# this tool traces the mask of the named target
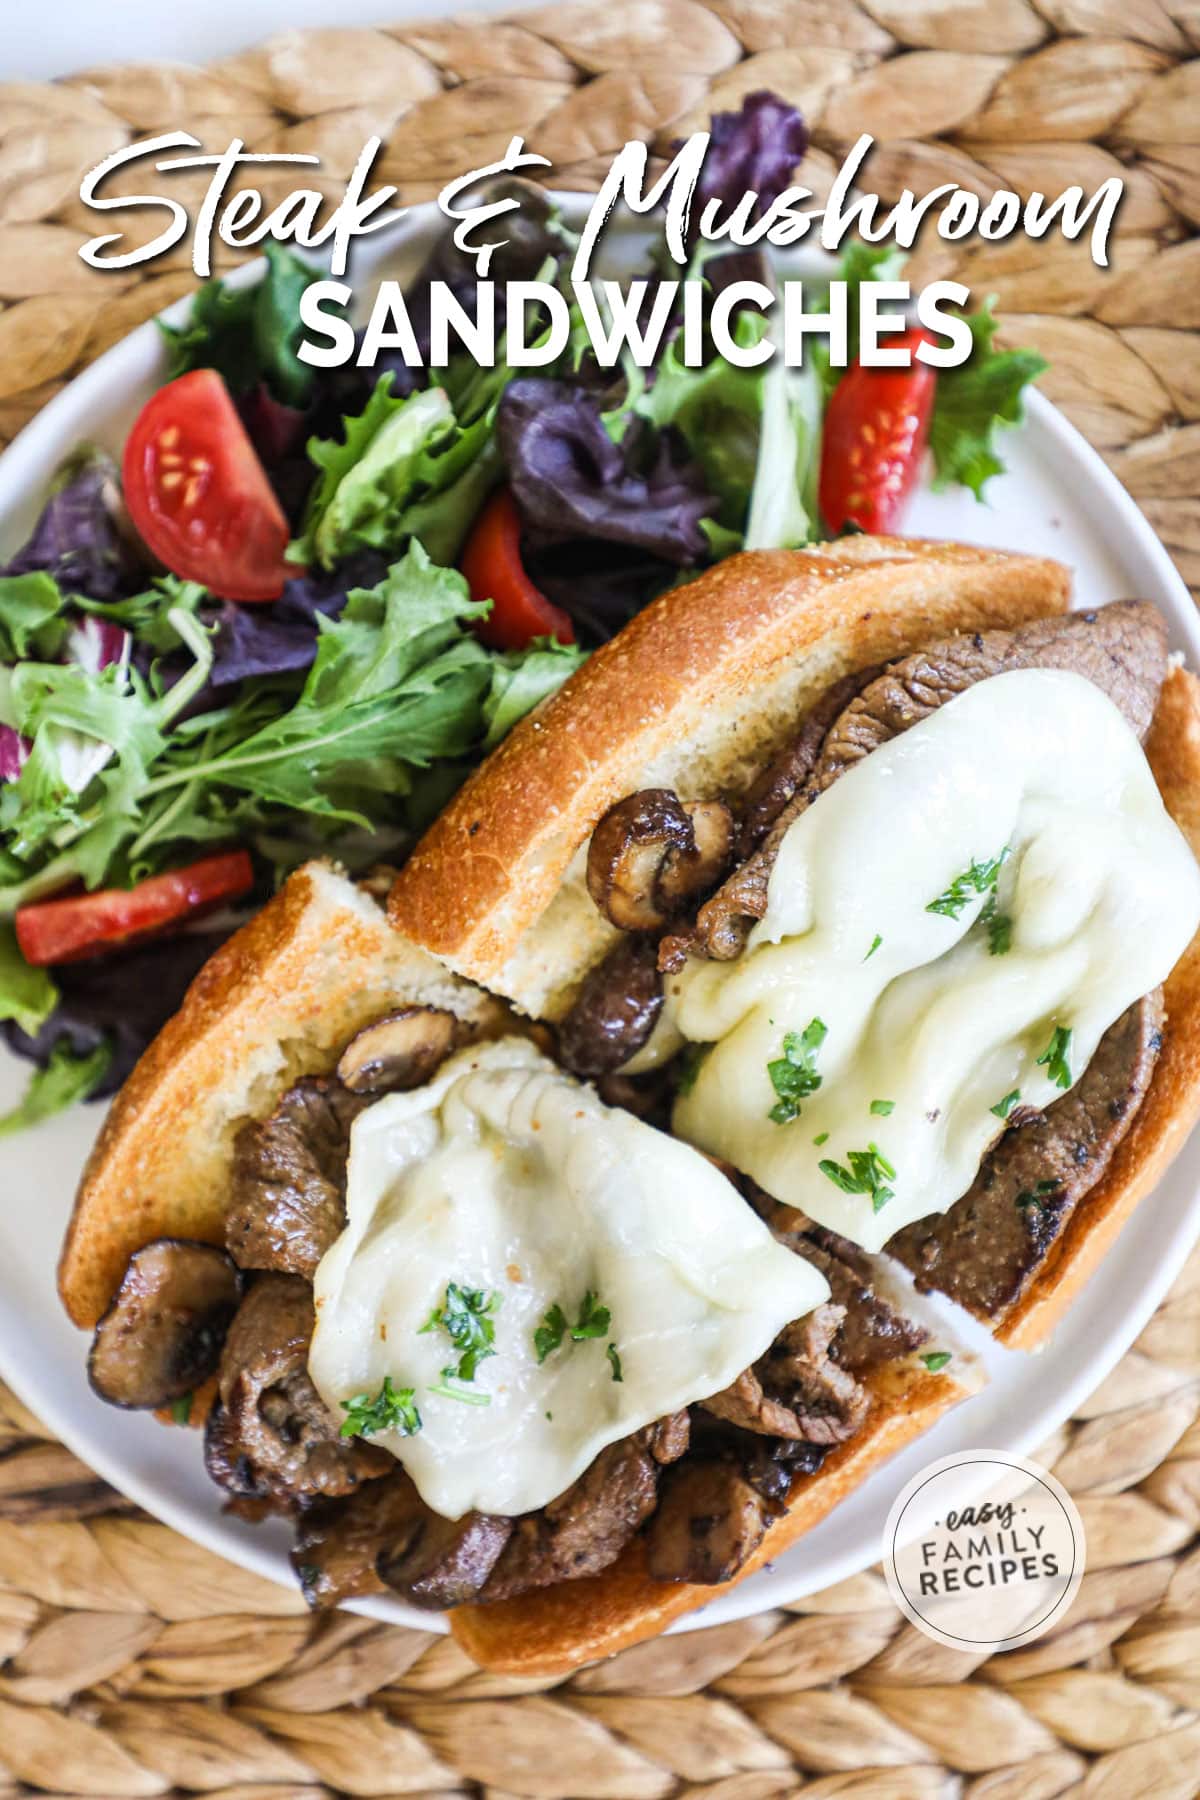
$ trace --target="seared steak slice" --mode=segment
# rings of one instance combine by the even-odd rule
[[[345,1223],[345,1190],[350,1126],[373,1096],[352,1094],[337,1081],[308,1077],[287,1092],[270,1118],[242,1126],[235,1145],[232,1198],[226,1226],[226,1247],[239,1267],[301,1275],[311,1281],[321,1259],[340,1233]]]
[[[844,1318],[844,1308],[828,1302],[784,1328],[764,1355],[730,1386],[700,1403],[705,1410],[744,1429],[771,1436],[829,1446],[855,1434],[868,1411],[869,1397],[851,1372],[832,1361],[828,1350]]]
[[[472,1512],[455,1521],[442,1518],[426,1505],[405,1470],[395,1463],[385,1479],[369,1482],[343,1501],[315,1506],[302,1516],[292,1559],[309,1605],[322,1609],[354,1596],[391,1588],[415,1604],[440,1610],[471,1599],[485,1582],[512,1530],[512,1520]]]
[[[665,1477],[662,1496],[647,1534],[647,1569],[653,1579],[664,1582],[688,1582],[710,1585],[731,1579],[759,1545],[769,1525],[783,1510],[783,1503],[765,1498],[734,1462],[687,1459]]]
[[[985,1159],[971,1188],[945,1213],[914,1222],[890,1239],[885,1248],[912,1272],[920,1289],[941,1291],[990,1324],[1002,1323],[1074,1213],[1103,1175],[1132,1122],[1148,1088],[1161,1045],[1162,995],[1157,989],[1134,1004],[1108,1029],[1078,1083],[1044,1112],[1009,1127]]]
[[[806,785],[817,764],[824,740],[839,716],[880,672],[878,666],[849,675],[832,684],[817,700],[794,738],[757,777],[745,796],[740,813],[736,851],[739,858],[746,859],[781,818],[786,808]]]
[[[1089,612],[1077,612],[1034,621],[1010,631],[989,631],[948,638],[891,666],[845,709],[824,743],[814,777],[816,792],[823,791],[840,773],[980,681],[1002,673],[1033,668],[1067,670],[1086,677],[1116,704],[1141,740],[1148,731],[1166,672],[1167,643],[1165,622],[1155,607],[1142,601],[1120,601]]]
[[[307,1357],[315,1320],[311,1289],[295,1276],[269,1275],[256,1282],[240,1307],[226,1338],[218,1379],[218,1400],[210,1416],[206,1434],[206,1462],[212,1478],[238,1498],[284,1511],[318,1496],[333,1497],[352,1492],[361,1482],[390,1472],[395,1460],[386,1452],[357,1439],[340,1437],[340,1423],[320,1399],[307,1373]]]
[[[660,1465],[683,1454],[688,1441],[687,1413],[673,1416],[606,1447],[571,1487],[540,1511],[517,1519],[512,1535],[479,1597],[483,1603],[508,1599],[529,1590],[595,1574],[612,1564],[646,1518],[655,1510]]]
[[[929,1339],[929,1331],[899,1311],[877,1291],[871,1256],[846,1239],[818,1226],[799,1211],[779,1203],[757,1190],[760,1211],[776,1239],[816,1266],[830,1283],[831,1300],[843,1309],[843,1318],[829,1345],[829,1357],[858,1377],[889,1362],[906,1356]]]
[[[1033,621],[1012,630],[964,634],[943,640],[894,664],[874,679],[831,721],[814,764],[779,812],[762,841],[700,910],[693,932],[662,941],[660,968],[678,969],[689,948],[714,960],[732,960],[742,951],[751,923],[765,915],[770,875],[787,827],[845,770],[980,681],[1013,670],[1035,668],[1071,670],[1093,681],[1120,709],[1140,739],[1148,730],[1166,671],[1166,627],[1156,608],[1145,602],[1123,600],[1092,611]],[[797,767],[803,766],[805,752],[797,754]],[[796,745],[806,736],[807,720]]]

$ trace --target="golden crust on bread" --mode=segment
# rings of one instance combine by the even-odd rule
[[[1029,1287],[995,1335],[1008,1347],[1029,1349],[1044,1339],[1102,1260],[1128,1218],[1159,1181],[1200,1117],[1200,932],[1164,983],[1165,1017],[1162,1048],[1145,1098],[1101,1181],[1085,1195]],[[1200,859],[1200,680],[1177,666],[1169,671],[1144,749],[1166,807]]]
[[[424,1000],[472,1018],[497,1008],[392,929],[380,906],[327,864],[311,863],[295,872],[271,902],[216,953],[192,983],[182,1007],[155,1039],[120,1090],[86,1166],[60,1258],[58,1291],[76,1325],[94,1327],[114,1292],[134,1250],[165,1234],[223,1244],[234,1137],[244,1118],[269,1114],[284,1091],[300,1076],[328,1071],[353,1033],[397,1001]]]
[[[596,1576],[564,1583],[489,1606],[475,1605],[455,1609],[449,1617],[454,1637],[474,1660],[491,1671],[522,1676],[556,1676],[655,1636],[676,1619],[716,1598],[784,1551],[822,1519],[876,1467],[930,1427],[949,1408],[968,1396],[973,1387],[946,1374],[931,1375],[912,1362],[881,1370],[864,1381],[872,1393],[872,1409],[859,1433],[831,1451],[817,1473],[796,1478],[789,1493],[787,1512],[771,1526],[761,1544],[733,1580],[713,1587],[653,1581],[646,1569],[643,1539],[635,1538],[613,1567]]]
[[[812,551],[754,552],[732,557],[646,609],[586,663],[553,699],[518,725],[433,825],[395,883],[388,907],[395,926],[459,972],[537,1017],[560,1017],[583,975],[604,954],[616,935],[589,900],[583,878],[583,849],[597,820],[614,800],[641,786],[670,785],[687,799],[740,793],[824,688],[844,674],[887,660],[955,631],[1004,626],[1066,610],[1070,573],[1051,560],[935,542],[858,537]]]

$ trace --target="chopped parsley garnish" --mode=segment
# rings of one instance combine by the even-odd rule
[[[1069,1060],[1072,1037],[1072,1029],[1059,1026],[1054,1028],[1050,1041],[1042,1055],[1037,1060],[1037,1066],[1046,1066],[1048,1076],[1058,1088],[1067,1089],[1073,1084]]]
[[[610,1342],[606,1349],[606,1354],[612,1369],[612,1378],[614,1382],[623,1382],[623,1376],[620,1356],[614,1343]]]
[[[800,1102],[821,1087],[822,1078],[815,1068],[815,1059],[827,1035],[827,1026],[815,1016],[802,1033],[790,1032],[784,1036],[781,1057],[768,1063],[767,1072],[778,1099],[767,1115],[776,1124],[788,1123],[800,1115]]]
[[[580,1341],[602,1337],[607,1333],[610,1325],[610,1310],[598,1303],[598,1296],[591,1290],[587,1290],[581,1305],[579,1318],[575,1326],[571,1327],[571,1338],[576,1341]]]
[[[979,916],[979,922],[986,925],[989,939],[989,954],[994,955],[1007,954],[1011,948],[1013,924],[1011,916],[997,911],[994,892],[989,898]]]
[[[1008,1093],[998,1102],[988,1110],[1002,1120],[1007,1120],[1014,1107],[1020,1100],[1020,1089],[1015,1089]]]
[[[820,1171],[845,1193],[869,1195],[876,1214],[894,1195],[894,1190],[885,1183],[896,1178],[896,1171],[875,1143],[870,1143],[865,1151],[849,1151],[848,1156],[849,1168],[830,1159],[823,1159],[819,1164]]]
[[[1045,1203],[1048,1197],[1057,1193],[1061,1185],[1058,1180],[1048,1179],[1037,1183],[1033,1191],[1024,1191],[1018,1194],[1015,1203],[1018,1208],[1025,1209],[1032,1207],[1039,1208]]]
[[[482,1391],[466,1391],[462,1386],[452,1385],[458,1379],[456,1367],[452,1366],[443,1368],[441,1383],[431,1387],[428,1392],[474,1406],[488,1406],[491,1402],[491,1395]]]
[[[881,945],[883,941],[881,935],[876,934],[866,954],[863,959],[863,961],[869,960]]]
[[[883,1099],[871,1100],[869,1110],[872,1115],[886,1117],[894,1111],[895,1101]]]
[[[440,1328],[445,1331],[459,1355],[459,1362],[448,1373],[459,1381],[472,1382],[480,1362],[494,1355],[495,1326],[491,1317],[499,1305],[500,1295],[462,1287],[455,1283],[448,1283],[443,1306],[434,1308],[419,1334],[424,1334]]]
[[[1007,845],[996,857],[983,862],[972,861],[966,870],[954,879],[947,890],[926,906],[925,910],[957,920],[965,907],[970,903],[973,897],[988,894],[994,889],[1001,868],[1012,852]]]
[[[813,1144],[818,1147],[827,1142],[830,1134],[826,1131],[816,1135],[813,1139]]]
[[[364,1392],[340,1403],[348,1415],[340,1428],[342,1437],[360,1436],[366,1437],[385,1430],[395,1431],[404,1436],[412,1435],[421,1430],[422,1421],[415,1403],[415,1391],[412,1387],[397,1389],[393,1386],[390,1376],[385,1376],[379,1392],[374,1396]]]
[[[678,1095],[685,1096],[693,1090],[703,1064],[712,1049],[711,1045],[688,1045],[680,1054],[678,1060],[679,1071],[676,1090]]]
[[[539,1364],[543,1363],[550,1354],[559,1348],[567,1335],[573,1341],[583,1341],[602,1337],[607,1334],[611,1322],[610,1309],[600,1304],[597,1296],[590,1288],[584,1295],[576,1324],[571,1326],[562,1307],[556,1302],[545,1313],[542,1325],[536,1328],[533,1335],[534,1346]]]
[[[544,1362],[547,1356],[559,1347],[568,1328],[568,1322],[561,1306],[555,1302],[546,1312],[542,1324],[534,1331],[533,1339],[539,1365]]]
[[[944,1351],[922,1354],[920,1359],[929,1371],[935,1373],[945,1368],[952,1359],[952,1353]]]
[[[170,1409],[171,1417],[176,1424],[184,1426],[189,1425],[194,1396],[190,1390],[172,1402]]]

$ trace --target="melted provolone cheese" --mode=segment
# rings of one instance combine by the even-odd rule
[[[471,1509],[510,1515],[536,1509],[563,1492],[607,1444],[728,1384],[767,1348],[784,1324],[805,1315],[829,1296],[823,1275],[776,1242],[728,1180],[697,1151],[624,1112],[609,1109],[520,1038],[460,1052],[425,1089],[380,1099],[354,1122],[349,1163],[346,1229],[319,1266],[315,1282],[317,1321],[308,1368],[321,1395],[336,1413],[352,1395],[377,1393],[385,1376],[413,1393],[423,1426],[411,1437],[387,1431],[371,1437],[401,1459],[429,1506],[452,1519]],[[457,1355],[444,1330],[421,1331],[452,1283],[494,1295],[494,1351],[460,1389],[482,1405],[436,1392]],[[611,1316],[602,1337],[564,1341],[539,1364],[533,1335],[556,1304],[574,1325],[589,1291]]]
[[[1140,745],[1116,708],[1093,684],[1070,672],[1028,671],[1000,675],[968,690],[849,770],[788,828],[770,879],[767,911],[736,963],[692,963],[672,982],[667,1001],[673,1023],[691,1042],[715,1045],[675,1107],[678,1133],[751,1174],[769,1193],[873,1251],[909,1221],[944,1210],[966,1191],[1013,1104],[1046,1108],[1064,1091],[1048,1056],[1056,1029],[1071,1033],[1066,1055],[1071,1082],[1078,1081],[1105,1030],[1131,1003],[1165,979],[1200,923],[1200,870],[1164,807]],[[769,1116],[779,1097],[767,1066],[815,1019],[826,1031],[811,1063],[821,1085],[799,1100],[799,1116],[780,1124]],[[985,908],[1011,920],[1011,948],[996,954]],[[980,866],[1007,853],[992,891]]]

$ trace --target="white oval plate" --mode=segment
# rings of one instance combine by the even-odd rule
[[[721,1623],[789,1602],[854,1574],[879,1559],[883,1526],[893,1499],[910,1476],[938,1458],[983,1445],[1023,1454],[1040,1444],[1101,1381],[1161,1301],[1200,1230],[1197,1148],[1190,1142],[1042,1352],[1032,1357],[998,1349],[980,1328],[947,1305],[944,1317],[975,1350],[990,1379],[987,1388],[874,1475],[786,1555],[673,1629]],[[100,1121],[99,1109],[83,1107],[0,1145],[0,1374],[66,1445],[130,1499],[200,1544],[276,1582],[295,1585],[287,1560],[290,1530],[279,1521],[252,1526],[222,1514],[219,1492],[204,1473],[199,1434],[165,1429],[149,1417],[115,1410],[95,1398],[84,1375],[87,1340],[66,1321],[55,1292],[55,1261],[80,1170]],[[1170,622],[1173,646],[1200,668],[1200,629],[1189,593],[1151,529],[1096,453],[1045,399],[1034,393],[1024,429],[1003,434],[1008,473],[990,483],[986,507],[964,492],[916,495],[905,523],[909,532],[1057,556],[1074,569],[1077,606],[1137,595],[1156,602]],[[40,413],[0,459],[0,546],[16,546],[36,514],[44,489],[61,457],[84,438],[118,447],[141,401],[163,376],[160,337],[152,324],[140,328],[81,375]],[[410,270],[440,221],[433,207],[420,207],[392,237],[371,243],[354,276]],[[443,1620],[389,1598],[355,1603],[375,1617],[428,1630],[445,1628]],[[611,234],[607,254],[613,270],[632,267],[645,236],[628,231]],[[0,1110],[14,1103],[27,1068],[0,1049]],[[569,217],[587,202],[565,200]]]

